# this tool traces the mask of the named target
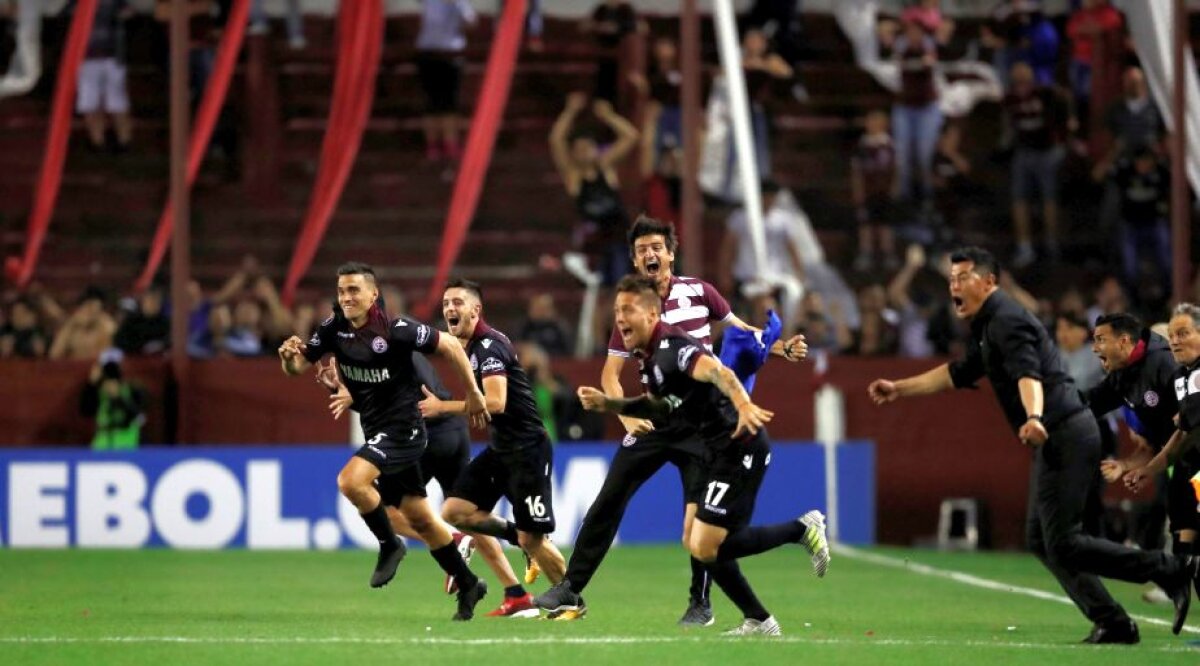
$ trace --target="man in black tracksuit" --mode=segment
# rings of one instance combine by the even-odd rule
[[[992,254],[978,248],[965,248],[951,254],[950,293],[957,316],[970,321],[971,333],[965,358],[901,380],[876,379],[869,387],[870,396],[879,405],[904,397],[925,395],[955,388],[968,388],[987,377],[1005,414],[1021,442],[1033,450],[1034,460],[1030,483],[1027,535],[1029,548],[1053,574],[1075,604],[1095,625],[1085,643],[1136,643],[1139,639],[1137,628],[1123,608],[1109,595],[1098,576],[1136,582],[1154,581],[1170,595],[1176,608],[1173,632],[1179,634],[1190,604],[1195,562],[1191,556],[1142,551],[1086,535],[1082,528],[1082,512],[1100,460],[1100,434],[1095,419],[1087,410],[1044,326],[1030,313],[996,286],[999,268]]]
[[[1138,446],[1132,455],[1124,459],[1103,461],[1101,465],[1106,481],[1114,482],[1122,477],[1126,471],[1143,466],[1167,444],[1176,429],[1174,419],[1180,407],[1176,398],[1175,379],[1179,367],[1165,339],[1145,328],[1137,318],[1124,312],[1102,316],[1096,321],[1093,348],[1107,374],[1104,380],[1085,394],[1086,401],[1097,417],[1122,406],[1132,412],[1137,421]],[[1165,493],[1170,529],[1175,536],[1173,552],[1182,553],[1186,550],[1180,539],[1183,531],[1189,548],[1197,522],[1196,500],[1189,483],[1190,478],[1181,468],[1167,479]]]

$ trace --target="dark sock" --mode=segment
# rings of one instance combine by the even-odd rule
[[[396,535],[391,524],[382,500],[377,507],[368,512],[360,514],[363,520],[377,539],[382,549],[385,548],[393,547],[396,540]]]
[[[520,584],[505,588],[505,596],[512,598],[519,598],[526,595],[526,590]]]
[[[452,540],[447,545],[437,549],[431,549],[430,553],[444,572],[455,577],[460,590],[470,589],[478,582],[478,578],[469,568],[461,556]]]
[[[718,549],[718,560],[732,560],[765,552],[787,543],[800,542],[808,527],[796,520],[792,520],[771,526],[745,527],[729,534]]]
[[[713,562],[707,565],[713,579],[720,588],[739,609],[745,617],[764,622],[770,615],[761,603],[742,574],[740,568],[735,560]]]
[[[710,591],[713,580],[706,565],[702,562],[693,556],[690,561],[692,573],[691,586],[689,590],[690,598],[694,601],[708,604]]]
[[[516,524],[510,521],[506,521],[493,515],[481,522],[468,527],[473,532],[484,535],[504,539],[513,545],[519,545]]]

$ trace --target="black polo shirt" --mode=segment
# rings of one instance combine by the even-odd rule
[[[1086,408],[1079,393],[1046,329],[1032,314],[1001,290],[997,289],[985,301],[970,323],[970,336],[965,357],[949,364],[950,374],[955,388],[974,388],[977,380],[987,377],[1012,428],[1016,431],[1027,421],[1026,411],[1021,401],[1018,385],[1020,379],[1028,377],[1042,382],[1044,399],[1042,421],[1048,429]]]

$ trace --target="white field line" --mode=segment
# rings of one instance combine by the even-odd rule
[[[918,574],[942,578],[979,588],[1027,596],[1039,599],[1073,605],[1073,601],[1063,595],[989,579],[957,571],[935,567],[880,554],[865,552],[849,546],[839,545],[834,549],[837,554],[861,561],[888,567],[901,569]],[[1144,623],[1170,627],[1172,623],[1162,619],[1141,615],[1131,614],[1132,618]],[[1200,628],[1186,624],[1182,631],[1200,635]]]
[[[92,637],[22,636],[0,637],[0,646],[7,644],[37,645],[76,644],[90,645],[103,644],[138,644],[293,645],[373,645],[396,646],[444,645],[465,646],[526,645],[634,645],[704,643],[708,645],[749,641],[772,643],[865,647],[935,647],[958,648],[964,647],[1051,651],[1076,650],[1096,651],[1101,650],[1128,651],[1126,646],[1092,646],[1070,643],[1065,644],[991,641],[961,641],[943,640],[808,638],[793,635],[780,637],[735,638],[668,636],[614,636],[580,637],[562,636],[483,638],[387,637],[200,637],[178,636],[108,636]],[[1196,649],[1181,645],[1136,648],[1137,652],[1196,653]]]

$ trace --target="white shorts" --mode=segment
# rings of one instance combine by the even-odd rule
[[[102,110],[109,113],[127,113],[130,107],[126,84],[126,67],[113,58],[85,59],[79,69],[77,100],[77,111],[82,114],[87,114]]]

